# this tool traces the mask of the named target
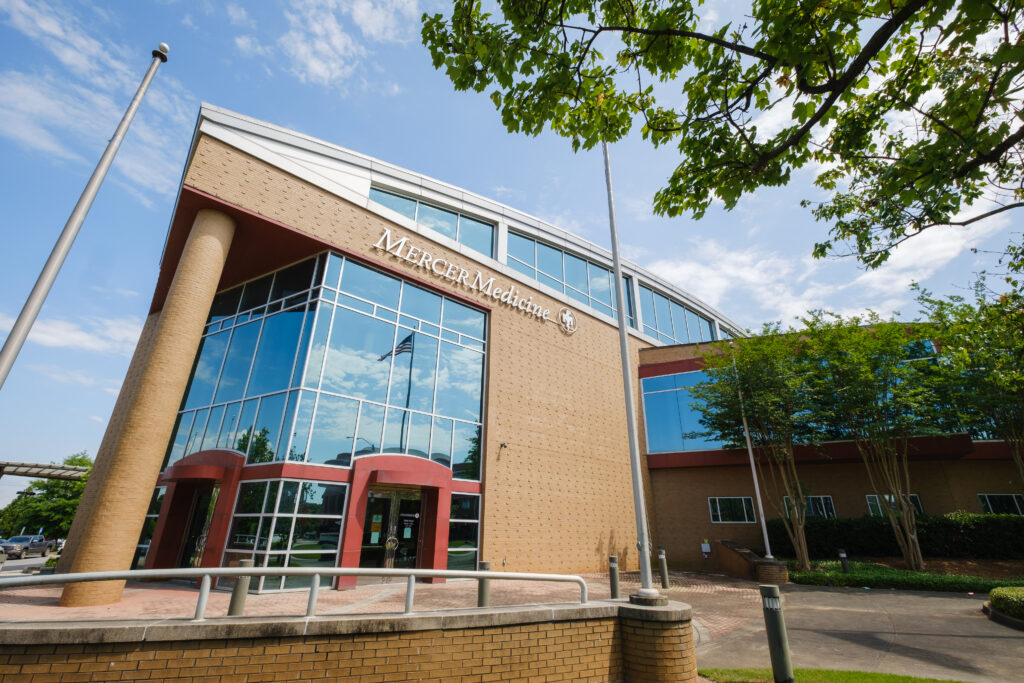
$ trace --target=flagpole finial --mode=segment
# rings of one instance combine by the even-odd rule
[[[161,60],[162,63],[166,63],[168,58],[169,48],[166,42],[162,42],[158,45],[157,49],[152,52],[152,56]]]

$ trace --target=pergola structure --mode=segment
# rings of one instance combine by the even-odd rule
[[[81,481],[83,477],[88,471],[88,467],[57,464],[23,463],[11,462],[0,462],[0,479],[5,475],[23,476],[32,478],[51,479],[74,481]]]

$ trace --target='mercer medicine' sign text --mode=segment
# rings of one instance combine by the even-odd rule
[[[381,237],[373,246],[411,264],[417,268],[428,270],[434,275],[474,291],[478,291],[503,304],[523,312],[539,320],[546,322],[550,319],[551,311],[533,302],[533,297],[526,298],[514,285],[497,286],[494,277],[487,277],[478,269],[474,273],[441,257],[435,257],[428,252],[411,244],[408,237],[393,239],[390,229],[385,229]]]

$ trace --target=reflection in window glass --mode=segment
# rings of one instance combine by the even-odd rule
[[[321,393],[317,408],[308,453],[308,462],[344,466],[349,466],[352,451],[359,403],[353,400]]]
[[[410,219],[415,220],[416,214],[416,201],[374,188],[370,189],[370,199],[389,208]]]
[[[484,339],[484,332],[486,317],[483,312],[458,303],[449,299],[444,300],[442,325],[447,328],[471,336],[477,339]]]
[[[422,225],[438,232],[454,240],[457,239],[458,231],[458,215],[452,212],[425,204],[420,203],[417,222]]]
[[[222,402],[236,400],[243,396],[261,325],[260,320],[239,326],[234,329],[221,376],[216,391],[215,402]]]
[[[452,465],[454,478],[476,480],[480,478],[480,426],[456,421],[454,425],[453,442],[453,458]]]
[[[426,290],[407,283],[403,286],[401,308],[402,313],[436,324],[440,324],[441,316],[442,297]]]
[[[392,309],[397,309],[399,301],[400,281],[395,278],[349,260],[344,265],[341,282],[341,290],[366,300],[374,302]]]
[[[335,311],[334,321],[320,389],[383,403],[386,399],[390,366],[388,352],[393,348],[395,325],[352,311],[340,308]],[[346,264],[346,274],[351,264]]]
[[[195,365],[190,382],[190,386],[186,393],[187,399],[184,408],[189,409],[209,405],[212,399],[230,338],[230,331],[223,331],[206,337],[202,340],[198,353],[198,360]]]
[[[246,395],[255,396],[288,388],[300,335],[304,314],[303,310],[293,310],[272,315],[265,318],[263,328],[255,358]]]
[[[676,302],[640,284],[640,301],[645,333],[666,343],[690,343],[715,341],[716,337],[713,322]]]
[[[255,425],[249,435],[248,463],[261,463],[273,461],[279,439],[286,398],[286,394],[282,393],[262,398]]]
[[[489,256],[493,256],[493,242],[494,226],[458,213],[371,187],[370,199],[416,221],[421,225],[436,231],[473,249]]]
[[[444,418],[434,418],[431,446],[431,459],[448,467],[451,466],[452,433],[452,420]]]
[[[462,215],[459,220],[459,232],[458,241],[474,250],[487,255],[493,255],[494,226]]]
[[[647,378],[642,381],[647,452],[654,453],[720,449],[724,445],[720,442],[709,440],[704,433],[704,428],[700,423],[700,412],[691,407],[692,397],[687,388],[707,379],[703,370],[664,376]]]
[[[271,274],[249,282],[245,284],[241,300],[240,311],[246,311],[261,306],[267,303],[270,293],[273,275]]]
[[[384,416],[385,410],[383,406],[364,402],[361,406],[358,431],[355,446],[355,455],[381,453],[381,440],[384,423]]]
[[[438,391],[436,398],[436,413],[479,423],[481,416],[483,365],[483,354],[448,342],[441,342],[438,366],[439,385],[444,387],[444,391]]]

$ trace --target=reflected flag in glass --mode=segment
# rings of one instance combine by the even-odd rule
[[[412,353],[414,349],[414,337],[415,333],[410,333],[389,352],[379,357],[377,361],[384,361],[392,356],[396,356],[405,353]]]

